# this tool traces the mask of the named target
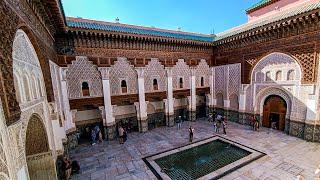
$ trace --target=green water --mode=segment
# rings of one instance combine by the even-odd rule
[[[192,179],[196,179],[206,175],[242,158],[249,155],[251,153],[247,151],[231,144],[220,140],[214,140],[214,141],[192,148],[173,154],[157,159],[155,161],[171,179],[178,179],[180,180],[185,179],[187,180]]]

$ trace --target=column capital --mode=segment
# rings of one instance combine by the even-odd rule
[[[144,78],[145,72],[145,67],[136,67],[135,69],[137,73],[139,79],[140,78]]]
[[[110,68],[108,67],[98,67],[99,72],[100,71],[102,79],[105,80],[109,80],[110,76]]]
[[[167,77],[172,77],[172,69],[174,68],[170,67],[165,67]]]

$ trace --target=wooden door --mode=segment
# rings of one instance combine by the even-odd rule
[[[263,106],[263,117],[262,126],[265,127],[270,127],[269,117],[270,113],[270,111],[269,104],[267,104]]]

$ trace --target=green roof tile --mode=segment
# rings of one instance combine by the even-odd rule
[[[153,28],[129,25],[117,23],[103,22],[86,20],[80,19],[68,18],[66,22],[67,22],[67,26],[72,27],[90,29],[118,32],[137,34],[164,37],[182,39],[187,40],[191,40],[208,42],[212,42],[214,41],[214,37],[209,35],[192,33],[175,31],[165,30]]]

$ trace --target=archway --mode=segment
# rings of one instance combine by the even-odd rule
[[[206,102],[207,100],[206,95],[205,93],[202,93],[198,94],[196,99],[197,99],[196,115],[197,120],[198,119],[201,118],[205,118],[207,114]]]
[[[56,175],[54,162],[51,151],[50,152],[49,146],[48,139],[45,127],[41,119],[38,115],[34,114],[31,117],[28,123],[26,133],[26,137],[25,146],[27,165],[30,179],[34,180],[41,179],[56,179]]]
[[[264,102],[263,109],[263,115],[262,126],[279,130],[284,131],[285,129],[285,121],[287,109],[287,105],[285,100],[281,97],[276,95],[269,95]]]

